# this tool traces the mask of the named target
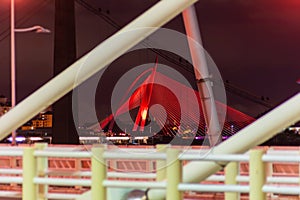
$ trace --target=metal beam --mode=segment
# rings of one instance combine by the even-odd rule
[[[293,124],[300,120],[300,92],[293,97],[259,119],[240,131],[236,134],[220,144],[211,150],[212,154],[220,155],[225,154],[235,154],[244,153],[250,149],[266,141],[292,124]],[[204,180],[208,177],[224,167],[229,162],[219,162],[196,161],[188,163],[184,168],[183,171],[183,182],[200,182]],[[164,199],[166,190],[149,190],[148,195],[150,200],[155,200]]]
[[[182,14],[186,31],[188,38],[189,47],[193,63],[194,72],[196,77],[199,93],[201,100],[201,104],[205,121],[207,128],[207,134],[209,138],[210,146],[214,146],[220,142],[221,130],[216,107],[213,93],[212,84],[210,77],[209,71],[202,42],[201,35],[198,23],[196,12],[194,5],[184,10]]]

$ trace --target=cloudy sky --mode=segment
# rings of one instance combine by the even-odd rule
[[[259,96],[269,97],[271,102],[275,104],[283,101],[299,91],[300,86],[295,83],[300,77],[300,0],[201,0],[196,5],[199,23],[205,48],[216,64],[224,80],[228,80],[238,86]],[[23,99],[52,77],[54,29],[54,0],[16,0],[16,28],[28,27],[38,24],[53,30],[51,34],[16,33],[17,87],[18,100]],[[118,30],[115,26],[82,6],[82,2],[113,20],[117,25],[122,27],[157,2],[153,0],[146,1],[134,0],[77,0],[76,7],[77,54],[79,58]],[[10,47],[9,22],[10,0],[4,0],[0,5],[0,93],[10,97]],[[254,116],[266,110],[266,108],[246,100],[236,95],[228,94],[228,100],[230,105],[246,113]],[[185,33],[182,18],[178,16],[164,27]],[[138,58],[140,63],[155,59],[155,55],[151,53],[142,53]],[[123,65],[134,66],[130,58],[129,61],[124,61]],[[163,58],[159,58],[160,61],[166,63]],[[121,63],[116,61],[116,65]]]

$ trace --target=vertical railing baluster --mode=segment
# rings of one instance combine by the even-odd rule
[[[263,187],[266,182],[266,166],[264,162],[262,160],[262,156],[264,155],[265,151],[260,149],[255,149],[250,151],[249,171],[250,183],[249,181],[250,188],[250,192],[249,197],[250,195],[250,200],[266,200],[266,195],[262,190]]]
[[[238,176],[239,172],[239,162],[232,162],[228,163],[225,169],[225,184],[228,185],[237,185],[236,177]],[[240,193],[236,192],[225,192],[225,200],[239,200],[240,196]]]
[[[179,149],[171,148],[171,147],[167,149],[167,193],[166,200],[181,200],[182,198],[182,191],[181,193],[178,189],[179,182],[180,184],[182,180],[182,164],[180,160],[178,158],[180,151]]]
[[[34,147],[26,147],[24,148],[23,159],[23,177],[22,196],[22,200],[33,200],[37,199],[37,187],[34,183],[34,179],[36,175],[36,160],[34,156]]]
[[[105,146],[101,146],[97,147],[93,147],[92,150],[92,161],[91,167],[92,175],[91,180],[92,184],[91,186],[92,200],[106,200],[106,187],[103,186],[103,182],[107,177],[107,170],[106,161],[103,156],[105,150]]]

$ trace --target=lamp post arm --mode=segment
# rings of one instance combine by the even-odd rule
[[[44,33],[48,33],[52,32],[50,30],[38,25],[35,26],[34,26],[27,28],[18,28],[16,29],[15,27],[14,31],[17,32],[31,32]]]

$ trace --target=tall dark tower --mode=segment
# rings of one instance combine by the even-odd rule
[[[54,61],[54,75],[58,74],[66,68],[76,60],[76,45],[75,22],[75,13],[74,0],[55,0],[55,28]],[[73,118],[72,109],[72,91],[58,101],[53,105],[53,137],[52,141],[56,144],[78,144],[79,142],[78,136]]]

